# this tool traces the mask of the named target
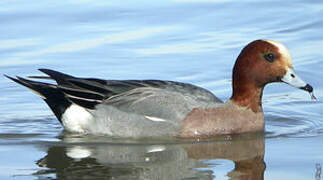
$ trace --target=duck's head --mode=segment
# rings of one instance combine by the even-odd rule
[[[308,84],[299,77],[295,72],[293,68],[291,60],[291,56],[289,52],[285,46],[279,42],[272,40],[257,40],[250,43],[242,50],[235,63],[233,70],[233,94],[231,100],[235,101],[241,104],[248,104],[247,99],[248,98],[257,98],[252,96],[259,96],[259,101],[261,101],[262,92],[264,86],[269,83],[276,82],[284,82],[294,87],[307,91],[312,94],[313,90],[312,86]],[[260,103],[261,107],[261,102],[256,103]]]

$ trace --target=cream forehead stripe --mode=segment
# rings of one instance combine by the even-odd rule
[[[279,51],[284,58],[285,56],[285,58],[291,66],[291,56],[287,48],[281,43],[277,41],[271,40],[263,40],[265,41],[272,44],[272,45],[276,46],[279,50]]]

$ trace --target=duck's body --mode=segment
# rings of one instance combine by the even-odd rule
[[[172,136],[179,136],[183,120],[187,114],[191,112],[193,108],[214,108],[224,103],[210,92],[202,88],[189,84],[170,81],[150,80],[125,80],[121,81],[94,79],[76,78],[56,71],[45,69],[39,69],[58,82],[58,86],[51,85],[20,78],[13,80],[23,85],[27,85],[31,89],[38,92],[51,108],[66,130],[81,133],[102,134],[120,137],[149,137]],[[46,92],[49,92],[49,96]]]
[[[89,78],[78,78],[55,71],[46,69],[39,69],[50,77],[33,77],[43,79],[52,79],[56,81],[57,85],[27,80],[19,77],[17,79],[9,77],[10,79],[31,89],[41,96],[50,107],[58,119],[67,130],[80,133],[101,134],[120,137],[159,137],[163,136],[190,137],[198,137],[213,136],[221,134],[231,134],[248,132],[263,131],[265,125],[262,111],[261,100],[263,89],[266,84],[272,82],[283,81],[297,87],[312,92],[312,88],[293,73],[288,50],[278,42],[259,40],[251,43],[243,49],[236,62],[233,72],[233,95],[225,104],[208,90],[189,84],[171,81],[149,80],[105,80]],[[267,59],[268,53],[274,56]]]

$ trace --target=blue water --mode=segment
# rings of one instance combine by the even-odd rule
[[[212,0],[136,1],[105,1],[93,0],[43,1],[36,0],[24,1],[13,1],[5,0],[0,2],[0,74],[17,75],[22,76],[39,75],[38,68],[49,68],[83,77],[97,77],[107,79],[156,79],[171,80],[192,83],[210,90],[222,100],[228,99],[231,94],[231,73],[234,62],[241,49],[248,43],[256,39],[272,39],[280,41],[288,47],[293,58],[294,67],[299,76],[312,85],[318,101],[312,101],[307,93],[281,83],[269,85],[265,88],[263,101],[266,123],[266,132],[264,136],[258,134],[254,135],[227,137],[197,142],[189,142],[161,140],[140,141],[76,135],[65,132],[45,103],[28,90],[4,78],[0,78],[0,179],[178,179],[242,179],[246,177],[257,179],[320,179],[320,166],[323,161],[323,148],[322,144],[323,130],[322,111],[323,43],[323,1],[278,1],[266,0],[262,1]]]

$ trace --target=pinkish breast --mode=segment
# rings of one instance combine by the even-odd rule
[[[219,135],[230,134],[234,134],[252,132],[256,132],[263,131],[265,124],[262,111],[256,113],[248,109],[240,107],[234,104],[229,101],[222,106],[217,108],[197,109],[193,109],[185,118],[182,123],[181,131],[179,135],[181,137],[207,137]]]

